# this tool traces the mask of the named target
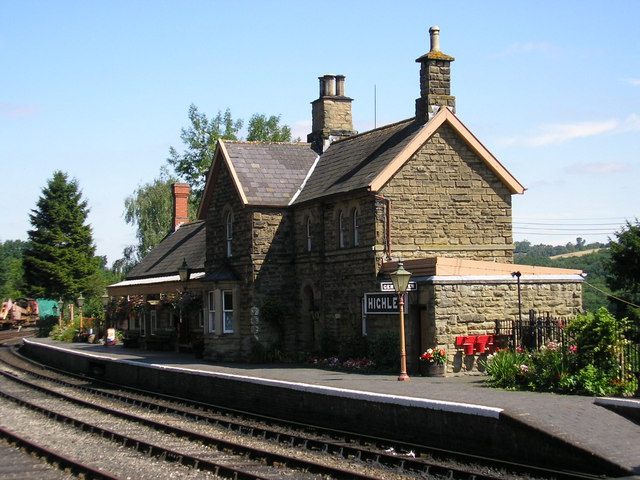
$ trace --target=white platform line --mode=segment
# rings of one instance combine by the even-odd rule
[[[29,342],[25,338],[25,342],[57,350],[103,360],[130,364],[136,366],[176,372],[180,372],[229,380],[235,380],[273,387],[288,388],[294,390],[317,394],[348,398],[361,401],[367,401],[450,412],[498,419],[504,409],[478,405],[395,395],[332,387],[280,380],[255,377],[243,375],[209,371],[163,364],[149,363],[127,359],[118,359],[108,356],[50,345],[38,342]]]

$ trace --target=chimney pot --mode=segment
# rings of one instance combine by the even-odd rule
[[[433,26],[429,29],[430,35],[430,41],[431,45],[430,50],[431,52],[440,51],[440,28],[437,26]]]
[[[339,96],[345,96],[345,76],[343,75],[337,75],[335,76],[336,82],[336,95]]]
[[[331,74],[328,74],[324,76],[325,83],[324,92],[326,96],[334,96],[336,95],[335,90],[335,75]]]

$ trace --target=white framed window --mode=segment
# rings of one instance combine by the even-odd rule
[[[226,244],[226,256],[231,257],[233,253],[232,243],[233,243],[233,212],[228,212],[225,219]]]
[[[139,317],[140,323],[140,335],[142,336],[146,336],[146,319],[144,314],[141,314],[140,319]]]
[[[213,333],[215,332],[215,291],[209,291],[208,294],[207,310],[208,314],[208,332]]]
[[[339,215],[338,222],[338,240],[339,248],[344,248],[345,246],[345,233],[344,215],[342,211],[341,211]]]
[[[311,224],[311,218],[307,216],[306,227],[306,247],[308,253],[312,250],[312,245]]]
[[[223,333],[234,333],[234,322],[233,299],[233,292],[230,290],[224,290],[222,293],[222,309],[223,317],[222,315],[223,325]]]
[[[158,329],[157,312],[156,310],[151,310],[150,313],[150,323],[151,335],[155,334]]]
[[[360,232],[359,217],[359,213],[357,209],[354,209],[353,214],[353,245],[355,246],[359,246],[360,244]]]

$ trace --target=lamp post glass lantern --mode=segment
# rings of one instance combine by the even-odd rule
[[[186,261],[186,259],[183,259],[183,261],[182,265],[178,268],[178,272],[179,276],[181,282],[186,285],[186,284],[189,280],[190,273],[190,269]]]
[[[407,373],[406,362],[405,334],[404,319],[404,297],[408,287],[409,281],[411,277],[411,273],[404,269],[403,262],[399,260],[396,272],[390,273],[391,280],[399,299],[400,327],[400,345],[401,371],[397,381],[409,381],[410,379]]]

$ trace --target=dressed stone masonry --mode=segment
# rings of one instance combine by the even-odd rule
[[[512,196],[526,190],[455,115],[455,97],[451,95],[451,62],[455,59],[440,51],[439,28],[431,27],[431,50],[420,57],[419,94],[412,118],[357,134],[352,125],[352,99],[346,96],[344,75],[321,75],[319,97],[312,102],[312,130],[305,143],[261,143],[218,140],[196,221],[184,224],[172,233],[121,282],[109,287],[110,296],[141,294],[162,297],[165,292],[186,290],[201,297],[200,312],[183,312],[183,321],[174,323],[181,345],[202,343],[204,357],[216,361],[261,361],[313,351],[355,335],[375,336],[399,331],[397,314],[363,315],[363,300],[367,294],[378,292],[402,259],[417,288],[409,294],[405,319],[408,369],[415,371],[419,354],[430,346],[447,349],[449,373],[476,370],[478,355],[461,356],[454,347],[455,336],[493,333],[496,322],[518,318],[517,288],[512,273],[521,272],[521,309],[534,308],[555,315],[572,315],[581,309],[581,271],[513,265]],[[193,273],[187,286],[177,283],[177,268],[185,259]],[[151,314],[140,319],[137,333],[148,336],[154,332]]]

